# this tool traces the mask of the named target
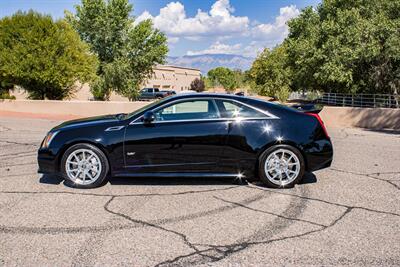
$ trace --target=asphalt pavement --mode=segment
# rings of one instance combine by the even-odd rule
[[[103,187],[90,190],[80,190],[67,187],[60,178],[53,176],[44,176],[37,173],[36,151],[47,130],[61,122],[50,120],[0,117],[0,266],[22,265],[27,266],[108,266],[112,265],[147,266],[187,266],[192,265],[215,266],[318,265],[400,265],[400,134],[393,132],[381,132],[358,129],[328,128],[333,141],[335,151],[333,167],[306,175],[302,183],[291,189],[269,189],[260,184],[234,185],[230,179],[160,178],[113,178]]]

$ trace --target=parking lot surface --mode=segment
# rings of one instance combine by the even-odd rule
[[[0,117],[0,265],[52,265],[63,266],[76,265],[185,266],[192,265],[235,266],[296,265],[400,265],[400,135],[392,132],[379,132],[357,129],[329,129],[335,148],[334,162],[331,168],[306,175],[302,183],[291,189],[282,190],[266,188],[259,184],[235,185],[228,179],[112,178],[108,184],[100,188],[89,190],[80,190],[67,187],[60,178],[37,174],[36,152],[41,141],[48,130],[60,122],[49,120]]]

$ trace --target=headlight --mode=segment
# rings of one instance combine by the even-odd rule
[[[58,133],[60,131],[55,131],[57,132],[50,132],[48,133],[43,141],[42,146],[42,148],[48,148],[51,142]]]

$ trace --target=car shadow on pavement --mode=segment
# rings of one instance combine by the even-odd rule
[[[300,180],[299,184],[307,184],[316,183],[317,181],[317,179],[314,173],[308,172],[306,172],[303,177],[301,181]]]
[[[39,181],[40,183],[45,184],[50,184],[55,185],[60,184],[65,180],[61,177],[56,175],[43,174],[40,178]]]
[[[111,177],[108,182],[112,185],[135,185],[164,186],[187,185],[226,185],[233,184],[234,180],[232,178],[198,177],[167,177],[169,178],[163,177]]]
[[[316,178],[315,174],[314,174],[310,172],[306,172],[303,177],[302,180],[296,185],[310,184],[315,183],[317,182],[317,178]],[[252,184],[254,184],[261,187],[268,187],[260,181],[257,181]]]
[[[110,177],[107,182],[111,185],[132,185],[163,186],[190,185],[198,186],[207,185],[229,185],[234,184],[245,185],[248,183],[244,180],[240,181],[235,181],[234,179],[226,177],[167,177],[169,178],[161,177]],[[44,174],[38,181],[43,184],[48,184],[57,185],[62,183],[66,186],[70,187],[61,176]],[[316,176],[312,173],[306,173],[303,177],[299,184],[308,184],[317,182]],[[262,183],[257,181],[256,184],[260,184]]]
[[[161,177],[110,177],[106,183],[108,183],[111,185],[137,185],[160,186],[165,186],[188,185],[219,185],[244,184],[248,183],[245,181],[235,181],[231,178],[215,177],[168,177],[169,178]],[[61,177],[56,175],[43,174],[38,181],[42,184],[46,184],[57,185],[62,184],[68,187],[72,186]]]

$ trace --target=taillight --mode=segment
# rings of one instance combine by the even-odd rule
[[[318,121],[322,128],[324,132],[326,137],[329,138],[330,138],[326,128],[322,120],[318,114],[312,113],[305,113],[308,115],[315,117]]]

